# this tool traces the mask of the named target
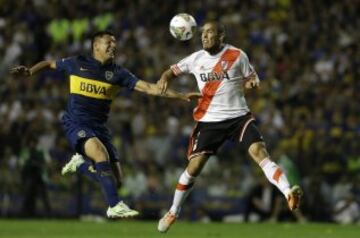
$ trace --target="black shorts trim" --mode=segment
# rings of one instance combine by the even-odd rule
[[[254,122],[255,120],[256,119],[252,117],[247,120],[242,128],[240,133],[239,142],[242,142],[244,138],[244,135],[251,122]]]

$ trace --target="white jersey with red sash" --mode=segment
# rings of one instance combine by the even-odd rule
[[[245,100],[242,85],[244,79],[254,72],[254,70],[245,52],[227,43],[220,52],[215,55],[210,55],[207,51],[203,50],[198,51],[185,58],[176,64],[172,65],[171,68],[175,75],[180,75],[184,73],[194,74],[199,88],[203,95],[194,111],[193,117],[196,121],[209,122],[217,122],[242,116],[248,113],[249,109]]]

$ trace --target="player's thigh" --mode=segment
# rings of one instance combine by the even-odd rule
[[[206,154],[208,156],[216,153],[219,147],[223,144],[227,137],[227,128],[223,124],[219,123],[198,123],[189,139],[188,154],[188,159],[189,161],[198,156]]]
[[[262,136],[255,124],[254,122],[250,122],[241,132],[239,139],[239,142],[241,146],[241,148],[248,152],[251,157],[257,162],[259,162],[263,159],[267,157],[268,157],[268,155],[264,141]]]
[[[94,137],[87,139],[84,143],[84,151],[86,156],[92,160],[96,162],[102,162],[107,161],[109,160],[109,156],[106,148],[102,142],[96,137]]]

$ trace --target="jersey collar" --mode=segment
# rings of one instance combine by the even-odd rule
[[[88,61],[93,64],[99,67],[105,67],[113,64],[113,62],[111,61],[107,63],[103,64],[99,61],[95,59],[92,55],[88,55],[84,57],[88,60],[86,61]]]

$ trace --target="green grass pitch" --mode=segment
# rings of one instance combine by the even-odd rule
[[[117,221],[100,223],[88,222],[82,222],[75,220],[13,220],[0,220],[0,238],[83,238],[116,238],[150,238],[154,237],[173,238],[200,238],[204,237],[215,238],[289,238],[360,238],[360,225],[350,225],[318,224],[310,223],[306,224],[284,223],[239,224],[235,223],[230,224],[222,223],[214,223],[202,224],[204,223],[177,222],[168,233],[164,234],[158,233],[156,229],[157,222],[128,221],[121,220]]]

